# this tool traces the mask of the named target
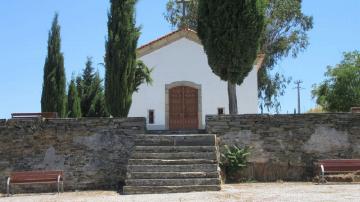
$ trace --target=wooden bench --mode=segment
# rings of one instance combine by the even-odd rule
[[[13,119],[22,119],[39,118],[56,118],[58,117],[57,112],[43,112],[41,113],[13,113],[11,114]]]
[[[13,184],[57,184],[57,189],[59,194],[60,192],[60,187],[62,192],[63,192],[64,172],[62,171],[26,171],[22,172],[14,172],[10,173],[10,175],[7,180],[7,195],[10,196],[10,186]]]
[[[320,183],[326,183],[325,176],[325,174],[337,174],[355,172],[360,170],[360,159],[323,159],[325,160],[320,160],[317,162],[315,164],[320,172]]]

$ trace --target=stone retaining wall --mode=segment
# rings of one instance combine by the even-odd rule
[[[231,145],[235,144],[241,146],[247,145],[251,147],[250,165],[247,169],[239,173],[243,178],[251,178],[260,181],[291,180],[310,180],[314,174],[314,168],[313,164],[317,159],[332,158],[360,158],[360,114],[344,113],[339,114],[313,114],[291,115],[268,115],[206,116],[207,131],[218,135],[220,141],[220,145]]]
[[[5,189],[6,178],[11,171],[41,170],[58,169],[65,171],[65,190],[103,189],[114,189],[123,182],[126,176],[126,167],[129,156],[132,150],[134,135],[145,133],[145,118],[112,119],[108,118],[88,118],[86,119],[51,119],[43,120],[39,119],[25,120],[0,120],[0,191],[4,193]]]

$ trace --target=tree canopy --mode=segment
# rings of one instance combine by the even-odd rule
[[[349,112],[351,107],[360,106],[360,52],[357,51],[350,52],[344,53],[344,57],[342,61],[334,67],[329,66],[325,75],[326,79],[321,83],[317,85],[314,85],[312,93],[317,102],[324,110],[332,112]]]
[[[210,1],[206,0],[200,0],[198,9],[198,35],[201,40],[208,58],[208,62],[213,72],[223,80],[228,81],[229,85],[229,110],[231,114],[237,114],[236,84],[241,84],[250,71],[253,69],[253,65],[258,54],[260,38],[262,34],[264,26],[264,13],[266,4],[264,0],[256,0],[252,1],[244,0],[240,1],[236,0],[229,0],[225,1],[219,0]]]
[[[42,112],[57,112],[60,117],[66,117],[66,82],[63,53],[61,51],[61,45],[60,26],[58,22],[58,14],[55,14],[52,24],[51,30],[49,32],[47,54],[45,61],[43,82],[41,102],[41,108]]]

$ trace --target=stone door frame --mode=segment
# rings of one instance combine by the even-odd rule
[[[168,130],[169,130],[169,113],[170,109],[169,102],[169,90],[172,88],[181,86],[185,86],[197,89],[198,95],[198,128],[199,130],[202,126],[202,88],[201,84],[197,84],[193,82],[189,81],[177,81],[169,84],[165,84],[165,129]]]

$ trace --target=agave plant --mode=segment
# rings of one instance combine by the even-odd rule
[[[221,154],[222,160],[220,163],[221,166],[225,168],[227,173],[230,174],[242,169],[242,168],[246,167],[248,161],[248,157],[250,154],[249,150],[251,149],[248,147],[241,148],[236,145],[234,145],[230,147],[227,145],[225,145],[225,152]]]

